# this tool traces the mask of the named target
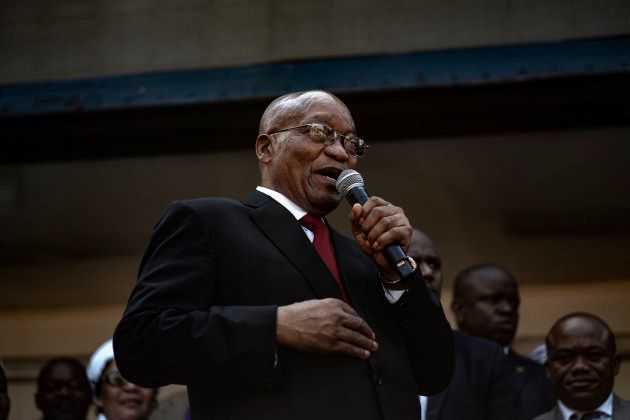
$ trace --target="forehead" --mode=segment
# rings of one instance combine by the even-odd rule
[[[518,293],[516,282],[506,273],[502,270],[497,268],[484,268],[472,274],[466,283],[466,292],[473,295],[506,294],[514,294]]]
[[[71,380],[80,379],[85,376],[84,371],[77,366],[73,364],[66,362],[60,362],[53,365],[49,368],[45,374],[43,379],[46,380],[64,381]]]
[[[348,109],[341,101],[327,93],[323,92],[307,92],[295,98],[289,99],[280,105],[279,110],[279,117],[285,120],[289,120],[296,124],[301,123],[319,122],[334,125],[341,125],[350,126],[353,130],[354,124],[351,114]]]
[[[550,343],[555,347],[569,348],[582,347],[605,347],[608,345],[609,337],[608,331],[598,322],[594,320],[586,318],[570,318],[552,330]]]
[[[409,247],[408,254],[413,257],[418,257],[422,259],[439,259],[436,249],[432,243],[426,236],[414,234]]]

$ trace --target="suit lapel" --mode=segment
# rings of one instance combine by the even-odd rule
[[[267,195],[256,191],[242,202],[253,209],[249,214],[253,221],[264,234],[302,275],[306,280],[316,297],[320,299],[330,297],[342,299],[339,289],[334,279],[306,236],[300,224],[286,208]]]
[[[426,416],[426,420],[439,420],[440,416],[441,409],[445,399],[446,394],[448,391],[448,389],[436,395],[428,397],[427,400]]]
[[[507,352],[507,357],[513,368],[515,373],[516,384],[519,391],[521,391],[524,384],[530,372],[526,367],[512,351],[511,349]]]

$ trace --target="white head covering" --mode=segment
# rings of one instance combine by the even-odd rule
[[[105,342],[94,352],[89,361],[87,367],[87,375],[93,390],[94,390],[96,385],[100,378],[107,364],[112,360],[114,360],[113,343],[111,338]]]

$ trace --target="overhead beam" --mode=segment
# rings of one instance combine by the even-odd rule
[[[501,131],[623,124],[630,118],[630,36],[556,43],[494,47],[368,57],[343,58],[213,69],[5,86],[0,87],[0,140],[3,149],[0,164],[59,159],[103,158],[111,156],[202,151],[251,146],[257,132],[257,121],[269,99],[286,92],[318,88],[338,93],[354,113],[361,135],[371,140],[396,139],[446,135],[466,135]]]

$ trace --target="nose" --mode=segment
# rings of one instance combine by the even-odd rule
[[[587,372],[590,370],[590,366],[583,355],[577,355],[574,359],[574,360],[571,366],[571,371],[574,373],[580,373]]]
[[[57,395],[62,397],[66,397],[70,395],[70,389],[68,386],[64,385],[60,387],[59,387],[57,391]]]
[[[513,315],[515,312],[515,307],[511,302],[506,299],[501,299],[503,300],[500,300],[497,306],[497,310],[501,313],[504,314]]]
[[[136,391],[139,389],[138,385],[134,384],[130,382],[126,382],[123,387],[124,390],[129,391]]]
[[[426,279],[430,281],[434,280],[434,273],[430,265],[425,262],[421,262],[420,264],[420,268],[422,276]]]
[[[349,156],[348,152],[345,149],[343,142],[344,142],[344,138],[340,135],[336,135],[335,140],[332,144],[325,147],[324,150],[326,154],[332,157],[336,160],[340,161],[344,161],[348,160]]]

